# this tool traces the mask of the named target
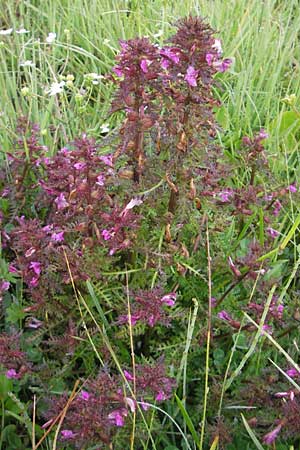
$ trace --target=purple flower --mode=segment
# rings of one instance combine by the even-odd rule
[[[27,258],[33,255],[36,251],[37,250],[33,247],[30,247],[25,253],[25,257]]]
[[[215,39],[214,44],[213,43],[212,48],[216,50],[219,57],[223,52],[221,42],[219,39]]]
[[[232,59],[228,58],[225,59],[221,61],[218,61],[213,64],[216,69],[220,72],[224,72],[228,70],[230,67],[232,63]]]
[[[64,209],[69,206],[69,203],[67,202],[63,193],[62,193],[53,201],[56,203],[58,210],[60,210]]]
[[[212,308],[216,307],[217,303],[217,299],[215,297],[211,297],[210,301],[211,305]]]
[[[290,394],[287,390],[287,392],[278,392],[274,394],[275,397],[280,398],[285,398],[290,396]]]
[[[38,277],[33,277],[29,282],[29,286],[32,287],[36,287],[38,285],[38,281],[39,281]]]
[[[47,233],[52,231],[53,227],[53,224],[48,224],[50,225],[45,226],[42,228],[44,232],[45,231]]]
[[[194,69],[194,67],[193,66],[189,66],[188,68],[185,76],[184,79],[190,86],[195,87],[197,86],[197,81],[198,71]]]
[[[258,137],[260,140],[267,139],[269,136],[267,132],[262,128],[263,129],[260,129],[258,136]]]
[[[266,228],[267,233],[273,238],[275,239],[275,238],[279,236],[280,233],[276,230],[270,227]]]
[[[270,445],[274,442],[278,435],[282,427],[282,426],[280,423],[275,429],[268,433],[264,436],[263,441],[265,444]]]
[[[274,202],[274,204],[273,215],[278,216],[280,211],[282,207],[282,205],[278,199]]]
[[[34,261],[30,263],[29,268],[33,270],[36,275],[39,276],[41,272],[41,263],[36,261]]]
[[[127,415],[127,411],[124,409],[120,410],[116,410],[112,412],[108,415],[108,418],[114,422],[116,426],[121,427],[125,426],[124,425],[124,417],[128,416]]]
[[[155,327],[154,326],[156,322],[156,320],[153,314],[151,314],[148,319],[148,321],[147,321],[149,326],[151,327]]]
[[[117,65],[118,66],[114,66],[112,69],[112,70],[117,76],[121,78],[124,74],[123,75],[123,70]]]
[[[100,160],[110,167],[113,167],[113,155],[111,154],[107,154],[109,155],[104,155],[99,157]]]
[[[296,188],[295,184],[291,184],[288,188],[288,190],[292,193],[296,193],[297,192],[297,188]]]
[[[110,240],[114,235],[115,233],[112,228],[111,230],[103,229],[105,230],[102,230],[101,234],[103,238],[105,241]]]
[[[155,398],[156,401],[163,401],[169,398],[168,397],[162,390],[160,391],[159,391]]]
[[[90,395],[87,391],[83,390],[82,390],[80,394],[81,399],[84,399],[82,400],[88,401],[90,397]]]
[[[161,49],[160,54],[163,57],[162,62],[161,64],[163,68],[167,68],[169,66],[169,62],[170,60],[174,63],[176,64],[179,63],[180,59],[178,54],[175,50],[171,48],[166,47]]]
[[[18,379],[19,377],[19,376],[15,369],[10,369],[8,370],[7,370],[5,374],[6,378],[11,379]]]
[[[127,381],[133,381],[134,379],[133,375],[129,372],[127,370],[123,370],[124,375]]]
[[[176,298],[176,294],[175,292],[171,292],[171,293],[165,295],[161,298],[161,302],[164,303],[169,306],[174,306],[175,304]]]
[[[40,328],[43,324],[43,322],[39,320],[34,317],[31,317],[29,322],[28,324],[28,328],[35,329],[36,329]]]
[[[262,327],[262,329],[265,333],[272,334],[272,327],[270,325],[266,324],[265,323]]]
[[[136,206],[138,206],[143,203],[143,200],[137,198],[133,198],[126,206],[122,211],[120,214],[121,217],[124,217],[130,209],[132,209]]]
[[[52,241],[55,242],[60,242],[64,241],[64,231],[56,233],[52,233],[51,238]]]
[[[86,167],[86,163],[84,162],[79,162],[74,164],[74,168],[79,171],[84,170]]]
[[[16,267],[12,264],[10,264],[9,267],[9,272],[12,273],[18,273],[18,271]]]
[[[147,411],[149,408],[150,407],[149,404],[144,402],[142,398],[141,401],[139,403],[144,411]]]
[[[10,282],[8,281],[3,280],[0,284],[0,291],[2,291],[3,292],[8,290],[10,286]]]
[[[71,430],[62,430],[61,433],[63,439],[68,440],[66,439],[71,439],[75,437],[75,433]]]
[[[300,374],[300,372],[295,368],[290,368],[292,369],[288,369],[286,372],[287,375],[292,378],[294,377],[298,377]]]
[[[135,400],[129,397],[125,397],[124,400],[127,406],[128,406],[132,413],[134,413],[136,410],[136,404]]]
[[[151,63],[152,62],[146,59],[142,59],[140,63],[140,66],[143,72],[146,73],[148,72],[148,68]]]
[[[232,317],[224,310],[223,310],[217,314],[218,318],[219,318],[226,321],[232,321]]]
[[[207,53],[206,56],[206,61],[209,66],[211,66],[214,60],[214,55],[211,53]]]
[[[233,192],[230,190],[223,190],[225,191],[221,191],[219,194],[221,201],[225,203],[225,202],[229,202],[231,197],[233,196]]]
[[[104,184],[105,178],[103,174],[101,174],[97,176],[97,180],[96,184],[100,186],[104,186]]]

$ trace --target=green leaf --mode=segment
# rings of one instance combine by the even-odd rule
[[[190,417],[187,412],[185,407],[183,403],[175,393],[175,398],[179,408],[181,412],[185,422],[192,436],[195,443],[196,443],[199,447],[200,443],[199,437],[197,433]]]
[[[23,320],[24,319],[26,314],[24,313],[23,308],[21,305],[14,303],[12,303],[7,309],[7,321],[10,323],[14,324],[19,322],[19,320]]]
[[[241,416],[245,427],[247,431],[253,442],[258,450],[264,450],[263,446],[260,443],[256,437],[254,433],[249,425],[247,421],[243,415],[242,413]]]
[[[13,383],[11,379],[9,379],[4,375],[0,375],[0,398],[1,400],[5,400],[7,398],[8,394],[8,392],[12,391],[13,387]]]

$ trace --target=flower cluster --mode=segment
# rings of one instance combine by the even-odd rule
[[[130,316],[130,321],[132,326],[139,322],[147,324],[151,327],[158,323],[169,325],[170,320],[163,306],[174,306],[176,298],[176,294],[174,292],[164,295],[162,288],[157,288],[150,291],[140,291],[131,294],[134,299],[134,302],[131,307]],[[119,324],[128,323],[129,319],[128,315],[121,315],[118,320]]]
[[[6,333],[2,333],[0,336],[0,366],[1,372],[3,371],[7,378],[14,379],[19,379],[23,377],[26,373],[30,371],[30,364],[29,364],[25,353],[21,350],[20,345],[20,335],[14,334],[15,335],[10,335]]]

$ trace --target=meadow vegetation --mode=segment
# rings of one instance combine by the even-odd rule
[[[150,1],[78,0],[20,1],[6,0],[0,12],[0,317],[0,450],[113,449],[169,450],[300,449],[299,351],[300,177],[299,169],[300,97],[300,1],[218,0]]]

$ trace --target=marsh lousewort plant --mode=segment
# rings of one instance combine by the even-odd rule
[[[280,265],[280,253],[288,244],[280,245],[286,204],[299,196],[295,181],[284,187],[273,180],[266,147],[269,134],[262,128],[251,136],[240,136],[233,150],[223,149],[215,140],[220,128],[215,119],[215,112],[220,105],[213,93],[219,86],[218,81],[231,66],[231,59],[222,57],[222,46],[207,23],[196,16],[179,20],[174,33],[161,47],[144,37],[121,41],[115,65],[105,79],[116,87],[109,113],[119,125],[110,136],[99,140],[85,132],[56,150],[54,155],[43,144],[39,127],[23,116],[19,120],[15,139],[0,173],[2,259],[0,279],[1,312],[3,323],[0,339],[0,364],[2,377],[27,405],[36,394],[35,413],[41,427],[36,432],[42,437],[42,429],[58,437],[60,448],[128,448],[128,435],[131,440],[131,448],[140,448],[142,442],[156,443],[156,449],[181,448],[181,434],[162,414],[154,414],[158,402],[185,430],[187,442],[191,441],[190,431],[172,400],[175,389],[180,397],[197,429],[203,404],[205,351],[203,343],[207,336],[207,319],[211,324],[211,346],[209,355],[213,361],[209,374],[210,389],[206,420],[212,435],[206,437],[206,445],[217,439],[221,449],[235,439],[236,410],[219,406],[223,376],[233,341],[237,349],[228,375],[236,369],[257,332],[256,324],[261,323],[259,338],[267,346],[264,335],[272,336],[290,326],[283,298],[275,291],[268,297],[272,287],[286,276]],[[247,413],[247,421],[258,430],[267,445],[281,436],[288,439],[299,436],[299,411],[298,392],[287,388],[285,380],[266,372],[267,384],[250,368],[238,371],[241,378],[223,391],[223,405],[237,404],[244,408],[257,407],[257,414]],[[201,312],[193,323],[191,305],[197,304]],[[288,368],[285,373],[291,378],[298,378],[298,368]],[[64,83],[51,87],[51,96],[63,90]],[[79,379],[81,387],[71,393],[73,387]],[[0,400],[10,405],[7,395]],[[207,256],[211,270],[207,275]],[[185,360],[190,347],[189,364]],[[102,126],[103,135],[110,130]]]

